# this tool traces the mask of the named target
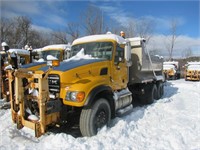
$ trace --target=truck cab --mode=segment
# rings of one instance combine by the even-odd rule
[[[69,58],[71,46],[70,44],[57,44],[53,45],[49,45],[42,48],[34,49],[32,53],[34,54],[34,61],[32,63],[25,65],[22,66],[22,68],[25,68],[31,70],[36,70],[44,66],[46,66],[47,56],[50,55],[54,57],[60,61],[62,61]]]

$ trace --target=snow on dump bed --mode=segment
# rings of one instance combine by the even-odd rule
[[[19,54],[30,55],[30,52],[28,50],[22,49],[9,49],[8,52],[11,53]]]
[[[118,43],[120,44],[124,44],[126,41],[125,39],[120,36],[113,34],[102,34],[100,35],[93,35],[87,36],[74,40],[75,41],[71,44],[73,45],[81,43],[90,42],[92,42],[102,40],[114,40]]]

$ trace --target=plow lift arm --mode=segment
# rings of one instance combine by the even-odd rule
[[[34,136],[39,137],[46,132],[46,129],[48,125],[56,124],[59,120],[60,114],[61,102],[59,99],[55,100],[50,100],[49,96],[48,77],[49,71],[50,73],[51,68],[46,72],[41,71],[31,72],[25,69],[18,69],[17,71],[13,72],[9,72],[9,84],[11,88],[13,80],[13,78],[15,83],[14,86],[15,86],[14,90],[15,96],[12,97],[13,93],[10,94],[12,99],[11,100],[11,108],[12,118],[13,122],[17,124],[17,128],[20,129],[24,127],[24,126],[34,130],[36,135]]]

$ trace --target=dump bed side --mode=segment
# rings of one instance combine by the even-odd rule
[[[150,56],[149,53],[145,47],[145,40],[142,38],[131,38],[127,40],[129,40],[131,45],[131,55],[132,65],[129,69],[129,82],[132,83],[140,83],[149,82],[155,80],[164,80],[162,71],[163,63],[163,58],[158,56],[159,55]]]

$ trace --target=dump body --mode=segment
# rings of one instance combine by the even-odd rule
[[[188,62],[185,66],[185,80],[188,81],[186,80],[200,81],[200,62]]]
[[[149,55],[149,53],[145,47],[145,40],[142,38],[129,38],[128,40],[130,41],[131,47],[131,57],[132,65],[129,69],[129,80],[130,84],[139,83],[151,82],[154,80],[163,80],[163,74],[162,72],[163,58],[156,55],[154,56]]]

